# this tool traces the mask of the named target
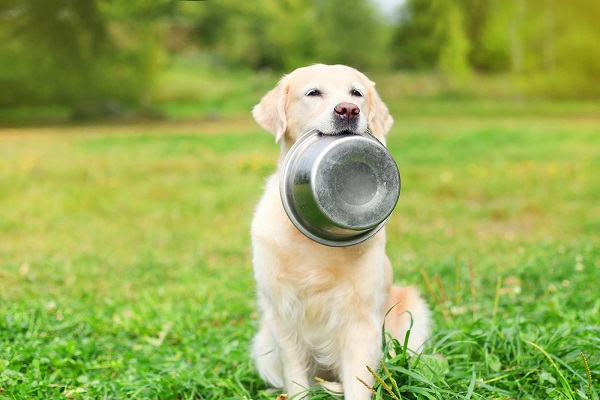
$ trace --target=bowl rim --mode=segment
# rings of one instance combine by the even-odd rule
[[[288,195],[288,182],[292,179],[288,179],[290,172],[288,166],[291,159],[302,147],[307,141],[319,135],[336,137],[342,135],[326,135],[315,129],[311,129],[300,137],[293,145],[287,153],[281,166],[279,181],[279,188],[281,201],[285,212],[294,226],[308,238],[320,244],[332,247],[346,247],[359,244],[367,240],[379,232],[385,225],[391,217],[393,210],[382,222],[367,230],[352,237],[339,239],[325,238],[317,234],[303,223],[303,219],[298,216],[297,211]],[[364,134],[354,134],[354,135],[377,141],[387,152],[387,148],[375,137],[367,130]],[[399,198],[401,186],[401,181],[399,178]],[[398,169],[398,175],[400,179],[400,174]],[[397,165],[394,160],[397,169]]]

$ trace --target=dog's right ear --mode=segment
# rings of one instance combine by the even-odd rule
[[[254,119],[265,129],[276,137],[276,143],[280,141],[283,137],[287,128],[287,122],[285,110],[289,88],[288,76],[284,76],[279,82],[275,88],[268,92],[254,108],[252,112]]]
[[[391,128],[394,122],[385,103],[381,99],[375,88],[375,83],[371,82],[372,85],[369,88],[369,109],[368,124],[371,131],[375,137],[385,144],[385,137]]]

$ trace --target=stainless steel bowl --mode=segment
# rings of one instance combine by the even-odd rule
[[[313,130],[304,135],[292,146],[283,163],[280,179],[280,193],[284,208],[291,221],[304,235],[321,244],[338,247],[355,245],[366,240],[378,232],[388,220],[398,200],[401,185],[399,171],[393,158],[384,146],[375,138],[369,134],[361,135],[348,134],[331,136]]]

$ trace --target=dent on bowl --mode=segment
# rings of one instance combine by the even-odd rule
[[[366,240],[378,232],[388,220],[398,200],[401,185],[399,171],[393,158],[385,147],[375,138],[368,134],[363,135],[349,134],[330,136],[313,130],[302,136],[291,148],[284,161],[280,178],[280,193],[284,208],[291,221],[304,235],[321,244],[338,247],[355,245]]]

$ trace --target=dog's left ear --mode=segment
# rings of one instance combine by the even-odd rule
[[[369,105],[368,126],[372,134],[383,143],[385,144],[385,136],[389,131],[394,122],[385,103],[381,99],[375,89],[375,85],[373,82],[369,90]]]
[[[267,93],[253,109],[252,113],[255,120],[265,129],[276,137],[276,143],[280,141],[283,137],[287,128],[287,120],[285,112],[285,107],[289,90],[288,76],[284,76],[279,82],[276,87]]]

